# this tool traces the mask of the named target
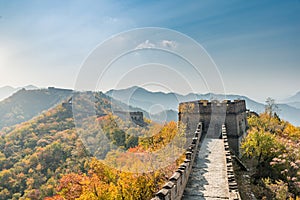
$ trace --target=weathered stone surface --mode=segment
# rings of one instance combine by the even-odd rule
[[[222,102],[215,101],[197,100],[198,101],[184,102],[180,103],[179,108],[179,120],[186,125],[187,131],[191,131],[195,130],[199,122],[202,122],[203,126],[203,131],[208,137],[215,138],[220,138],[222,124],[226,125],[228,135],[226,137],[229,147],[234,151],[236,155],[240,155],[240,144],[242,140],[246,135],[246,130],[248,126],[246,115],[246,105],[244,100],[238,100],[232,101],[226,100]],[[183,108],[189,108],[188,112],[182,110],[186,110]]]
[[[199,154],[196,162],[193,167],[193,171],[190,177],[187,185],[184,192],[183,200],[198,200],[223,199],[229,199],[229,193],[227,177],[226,164],[226,160],[223,140],[219,139],[205,138],[201,146]]]

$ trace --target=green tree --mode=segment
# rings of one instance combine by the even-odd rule
[[[276,139],[274,135],[268,132],[253,130],[248,135],[242,144],[241,148],[243,149],[243,154],[251,158],[253,158],[257,160],[257,166],[270,162],[278,153],[278,151],[280,148],[280,146]]]

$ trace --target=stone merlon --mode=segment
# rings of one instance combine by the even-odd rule
[[[247,118],[246,120],[247,114],[246,104],[244,100],[236,100],[232,101],[228,100],[225,100],[221,102],[217,101],[199,100],[195,101],[187,102],[180,103],[179,108],[179,121],[184,123],[187,127],[187,131],[195,130],[198,123],[201,122],[203,125],[203,130],[205,134],[209,137],[214,138],[221,138],[221,128],[222,124],[226,125],[228,133],[228,137],[230,148],[234,151],[236,155],[240,155],[240,144],[242,140],[246,135],[246,131],[248,127]]]

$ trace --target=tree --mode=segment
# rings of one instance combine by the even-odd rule
[[[274,116],[274,114],[278,108],[278,107],[275,102],[275,99],[273,99],[269,97],[268,97],[265,102],[266,102],[265,111],[268,115],[269,113],[269,116],[270,118]]]
[[[273,159],[277,154],[280,147],[274,135],[268,132],[253,130],[248,135],[242,144],[241,148],[243,149],[243,154],[251,158],[252,158],[256,159],[258,163],[257,166],[261,165],[262,164],[267,163]]]
[[[125,146],[125,142],[126,138],[125,132],[122,130],[115,129],[112,134],[112,137],[111,138],[113,142],[113,144],[119,147],[121,146]]]
[[[82,182],[83,182],[85,178],[86,177],[78,174],[72,173],[63,176],[60,181],[58,189],[60,195],[61,195],[67,199],[71,199],[70,200],[78,198],[81,194],[83,189],[83,185]]]
[[[9,189],[4,188],[4,189],[0,191],[0,199],[8,199],[10,196],[11,195],[9,191],[7,190]]]
[[[194,103],[187,103],[183,104],[180,104],[179,111],[179,112],[184,113],[192,113],[192,111],[193,111],[195,106]]]
[[[127,137],[125,146],[126,148],[127,149],[135,147],[138,145],[139,138],[133,135],[131,135]]]
[[[299,139],[300,135],[300,128],[293,125],[279,118],[274,111],[276,108],[274,101],[270,98],[266,107],[266,111],[258,116],[252,116],[248,118],[248,123],[250,127],[250,130],[248,135],[241,145],[245,156],[252,158],[251,162],[256,161],[257,163],[255,173],[252,177],[254,180],[253,182],[263,194],[261,197],[265,196],[269,199],[285,199],[287,198],[292,199],[299,198],[300,192],[300,143]],[[260,196],[259,191],[253,190],[254,194]]]

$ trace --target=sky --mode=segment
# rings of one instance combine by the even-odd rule
[[[176,36],[162,38],[155,40],[153,35],[144,33],[132,38],[125,43],[138,51],[141,45],[147,48],[124,56],[112,64],[109,73],[97,83],[100,89],[107,90],[116,87],[125,87],[136,84],[144,86],[154,90],[171,91],[182,93],[197,92],[201,93],[210,92],[245,95],[259,101],[263,101],[268,97],[280,99],[290,96],[300,91],[300,0],[294,0],[282,1],[278,0],[252,1],[230,0],[222,1],[180,1],[176,0],[156,1],[120,1],[110,0],[104,1],[84,0],[49,1],[29,0],[25,1],[9,0],[0,0],[0,87],[8,85],[16,87],[32,84],[41,87],[55,86],[65,88],[76,88],[79,79],[83,77],[86,82],[90,81],[90,77],[82,75],[84,66],[97,49],[110,52],[119,48],[119,44],[114,46],[115,39],[106,50],[102,44],[119,35],[134,29],[140,29],[144,27],[158,27],[182,34],[202,46],[202,52],[213,61],[208,64],[216,68],[210,68],[216,76],[207,76],[203,73],[197,84],[191,65],[183,62],[182,58],[168,52],[149,49],[155,47],[160,43],[171,48],[185,48],[185,52],[189,52],[187,43],[183,41],[176,43]],[[222,90],[214,85],[214,81],[218,84],[222,81]],[[198,52],[189,51],[191,55]],[[134,61],[138,55],[138,61]],[[98,57],[99,63],[102,58]],[[136,42],[135,46],[130,44]]]

